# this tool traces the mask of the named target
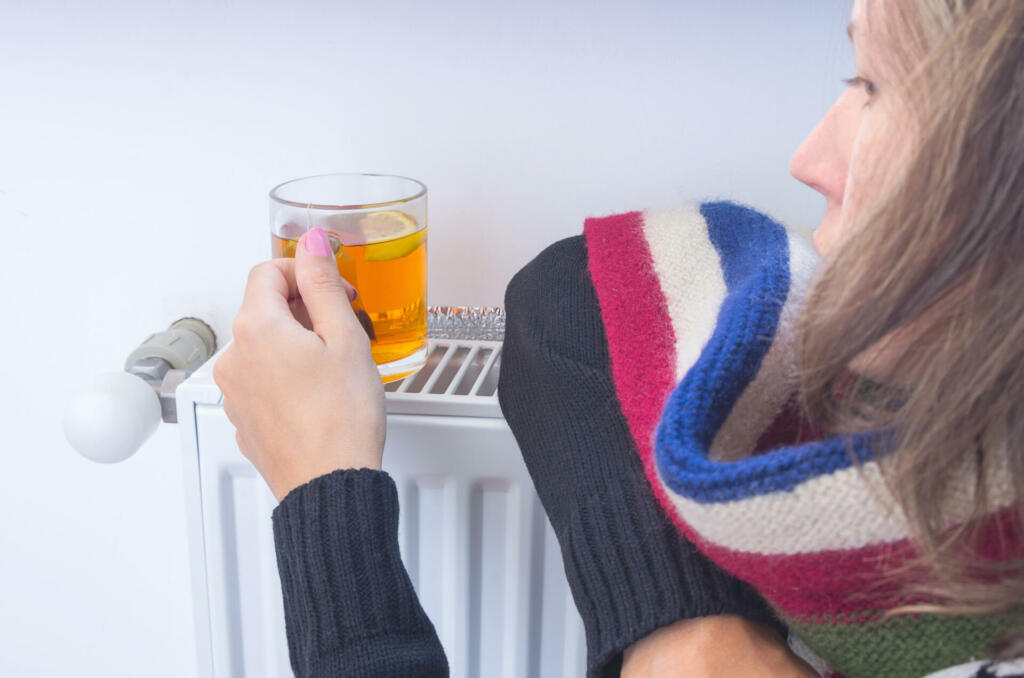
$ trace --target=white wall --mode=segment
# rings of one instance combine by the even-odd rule
[[[195,674],[177,430],[166,425],[135,459],[107,468],[78,459],[63,440],[59,425],[61,404],[73,383],[119,365],[140,339],[186,313],[208,319],[224,338],[250,266],[268,254],[266,191],[279,180],[328,171],[396,172],[420,178],[431,188],[430,302],[437,304],[499,304],[506,279],[548,242],[580,231],[584,216],[713,196],[744,200],[791,221],[814,226],[822,201],[787,175],[788,157],[832,100],[852,66],[844,35],[846,0],[705,1],[689,0],[464,2],[460,1],[332,2],[57,2],[0,0],[0,224],[4,245],[0,276],[0,421],[4,435],[0,448],[0,676],[187,676]]]

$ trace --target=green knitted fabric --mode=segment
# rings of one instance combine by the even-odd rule
[[[817,623],[783,617],[795,634],[837,671],[850,676],[870,676],[880,678],[916,678],[942,668],[987,656],[992,639],[1022,621],[1024,614],[1019,612],[977,617],[956,617],[927,614],[899,616],[889,619],[846,624],[843,619],[832,619]]]

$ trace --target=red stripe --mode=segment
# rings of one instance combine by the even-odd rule
[[[839,615],[891,608],[911,601],[900,598],[896,584],[883,576],[890,568],[907,560],[907,549],[891,544],[876,545],[854,550],[837,550],[797,554],[761,554],[735,551],[704,541],[687,525],[682,530],[719,566],[751,584],[783,613],[800,620],[827,615]]]
[[[656,496],[669,515],[678,521],[654,468],[653,437],[665,403],[675,385],[675,338],[666,302],[644,233],[642,212],[631,212],[607,217],[587,219],[584,226],[590,274],[594,284],[606,331],[612,374],[620,404],[635,441],[647,475]]]
[[[673,518],[681,531],[722,568],[749,582],[782,612],[803,621],[823,621],[820,616],[860,613],[871,610],[883,610],[926,600],[906,594],[907,579],[896,579],[893,569],[904,566],[915,557],[916,551],[908,539],[847,550],[832,550],[799,554],[763,554],[734,551],[706,541],[673,513]],[[1020,542],[1021,527],[1016,507],[1010,506],[991,513],[979,527],[976,556],[980,561],[1007,561],[1024,557],[1024,545]],[[905,570],[905,577],[924,574],[919,571]]]

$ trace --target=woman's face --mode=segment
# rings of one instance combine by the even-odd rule
[[[877,196],[887,181],[886,169],[897,163],[882,161],[894,158],[896,147],[902,147],[898,114],[895,99],[883,79],[880,64],[884,58],[880,49],[876,22],[883,18],[877,10],[881,0],[856,0],[852,10],[849,31],[856,55],[856,75],[847,81],[849,85],[793,155],[790,166],[792,175],[826,197],[826,213],[820,226],[813,234],[815,248],[825,258],[833,252],[849,224],[861,211],[871,196]],[[870,8],[872,21],[867,21]]]

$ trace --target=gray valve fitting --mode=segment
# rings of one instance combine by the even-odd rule
[[[167,330],[151,335],[132,351],[126,360],[124,370],[142,379],[155,389],[160,399],[163,422],[177,423],[175,395],[176,387],[216,352],[217,344],[213,330],[202,320],[186,317],[175,321]]]
[[[151,335],[130,353],[125,363],[125,370],[129,371],[138,361],[149,358],[158,358],[164,361],[173,369],[179,369],[191,373],[205,362],[216,350],[216,338],[212,329],[202,320],[186,317],[175,321],[167,330]]]

